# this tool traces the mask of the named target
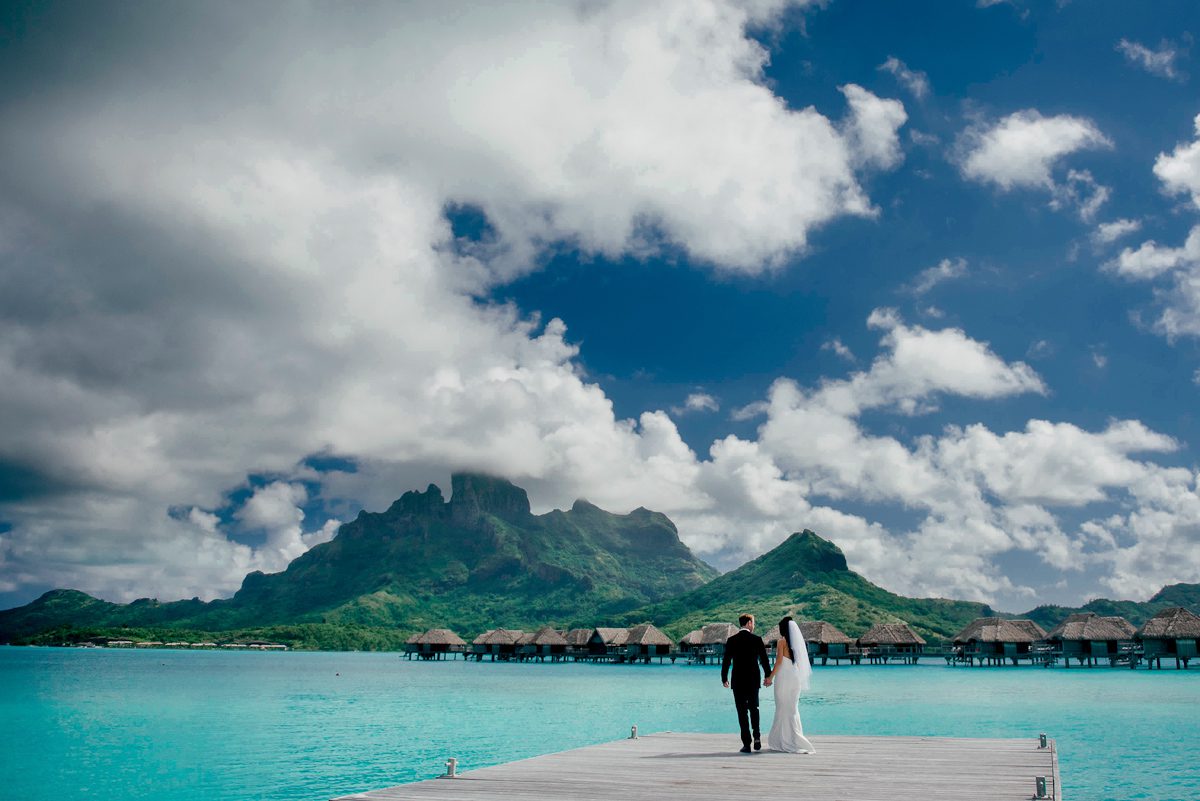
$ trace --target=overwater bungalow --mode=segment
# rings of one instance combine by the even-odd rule
[[[591,636],[593,630],[586,628],[576,628],[570,630],[566,633],[565,638],[567,643],[566,650],[567,655],[574,658],[586,657],[588,653],[588,642]]]
[[[886,664],[890,660],[911,664],[916,664],[927,642],[909,627],[907,623],[876,624],[858,638],[857,643],[862,652],[862,657],[874,663],[882,662]]]
[[[544,626],[529,636],[528,641],[521,642],[521,654],[523,658],[535,658],[541,661],[548,658],[552,661],[557,661],[565,657],[568,644],[566,637],[559,631],[549,626]]]
[[[487,631],[475,638],[472,643],[470,652],[480,661],[487,654],[493,661],[497,659],[506,660],[513,658],[516,653],[519,641],[526,633],[519,630],[496,629]]]
[[[1182,666],[1185,670],[1192,659],[1200,662],[1197,646],[1200,639],[1200,617],[1181,606],[1162,610],[1143,625],[1136,635],[1142,644],[1143,656],[1149,666],[1161,668],[1162,658],[1174,658],[1177,670]]]
[[[1077,659],[1080,665],[1094,665],[1104,659],[1111,665],[1130,660],[1135,644],[1136,628],[1128,621],[1121,617],[1102,617],[1091,611],[1071,615],[1048,633],[1045,638],[1054,656],[1061,656],[1066,667],[1070,667],[1070,659]]]
[[[704,663],[710,660],[718,660],[723,656],[725,644],[729,637],[738,631],[738,627],[727,623],[709,623],[698,630],[698,635],[693,640],[694,644],[688,649],[690,661]],[[697,632],[691,632],[685,639],[692,638]]]
[[[1022,660],[1033,662],[1045,662],[1049,657],[1046,649],[1039,647],[1039,643],[1046,637],[1046,631],[1032,620],[1009,620],[996,617],[982,617],[974,620],[953,638],[953,652],[947,656],[947,661],[977,665],[1003,665],[1010,662],[1015,666]]]
[[[678,643],[680,652],[684,655],[690,657],[701,648],[703,635],[703,629],[696,629],[687,633]]]
[[[823,666],[831,659],[837,662],[845,658],[855,664],[859,661],[859,654],[854,645],[854,640],[830,623],[823,621],[799,621],[798,625],[806,641],[811,663],[816,664],[818,659]]]
[[[588,643],[588,654],[592,659],[605,658],[619,661],[623,659],[629,631],[624,628],[615,628],[599,627],[592,630]]]
[[[642,660],[648,663],[652,657],[664,658],[669,656],[673,645],[671,639],[656,627],[648,623],[629,628],[626,640],[626,658],[630,661]]]
[[[106,645],[109,647],[133,647],[135,643],[131,640],[123,639],[118,639],[114,640],[109,640]]]
[[[455,654],[464,653],[467,645],[463,639],[449,629],[431,629],[423,633],[410,638],[406,643],[405,650],[410,659],[415,656],[421,659],[444,659]]]

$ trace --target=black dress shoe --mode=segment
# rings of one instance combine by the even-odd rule
[[[762,746],[760,738],[755,738],[753,742],[753,749],[756,751],[762,751]]]
[[[740,753],[747,753],[747,754],[751,753],[751,749],[749,745],[745,745],[740,749]]]

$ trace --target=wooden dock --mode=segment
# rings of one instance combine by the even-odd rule
[[[772,798],[777,796],[846,801],[927,801],[940,798],[962,801],[1029,801],[1037,796],[1037,777],[1045,777],[1045,799],[1062,800],[1054,740],[1042,750],[1037,739],[983,739],[851,736],[811,736],[817,754],[801,755],[770,752],[740,754],[737,734],[702,734],[665,732],[557,753],[461,773],[455,778],[440,778],[345,796],[334,801],[576,801],[684,799],[691,801],[727,801],[731,798]]]

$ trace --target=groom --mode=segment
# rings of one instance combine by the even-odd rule
[[[721,676],[724,688],[732,688],[738,716],[742,743],[741,753],[751,753],[751,728],[753,732],[753,750],[761,750],[759,703],[758,699],[760,684],[760,664],[763,674],[769,674],[765,684],[770,685],[770,668],[763,639],[754,634],[755,620],[753,615],[744,614],[739,617],[740,630],[727,639],[724,651]],[[732,683],[728,672],[732,663]]]

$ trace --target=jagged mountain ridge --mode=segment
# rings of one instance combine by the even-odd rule
[[[448,502],[433,484],[424,492],[407,492],[382,513],[362,512],[333,538],[298,557],[280,574],[249,573],[233,598],[204,603],[196,600],[164,603],[145,599],[126,605],[108,603],[73,590],[56,590],[23,607],[0,613],[0,640],[59,625],[94,626],[161,626],[205,630],[311,622],[418,628],[436,623],[467,630],[488,625],[527,626],[544,623],[588,622],[617,614],[703,584],[719,573],[699,559],[680,541],[673,523],[664,515],[641,508],[624,515],[611,514],[581,499],[568,510],[533,516],[526,492],[503,479],[467,473],[452,476],[452,499]]]
[[[997,614],[985,604],[943,599],[913,599],[886,591],[851,570],[838,546],[807,530],[793,534],[776,548],[724,575],[698,560],[680,540],[667,516],[641,508],[619,516],[580,500],[568,510],[532,515],[526,491],[505,480],[476,474],[455,474],[449,502],[433,484],[425,492],[409,491],[382,513],[363,512],[340,528],[335,539],[311,549],[277,574],[250,573],[234,597],[211,602],[139,600],[127,605],[106,602],[74,590],[54,590],[25,606],[0,613],[0,643],[64,627],[138,627],[211,632],[299,624],[412,631],[447,626],[467,635],[496,626],[533,628],[547,623],[559,626],[653,622],[677,637],[705,622],[733,620],[746,610],[771,623],[783,614],[828,621],[854,637],[875,622],[903,620],[930,639],[947,639],[976,617]],[[1200,585],[1180,584],[1165,588],[1148,602],[1096,600],[1079,609],[1043,605],[1025,614],[1048,628],[1076,610],[1123,615],[1138,625],[1166,605],[1200,606]],[[336,647],[354,647],[354,637],[338,637]]]

